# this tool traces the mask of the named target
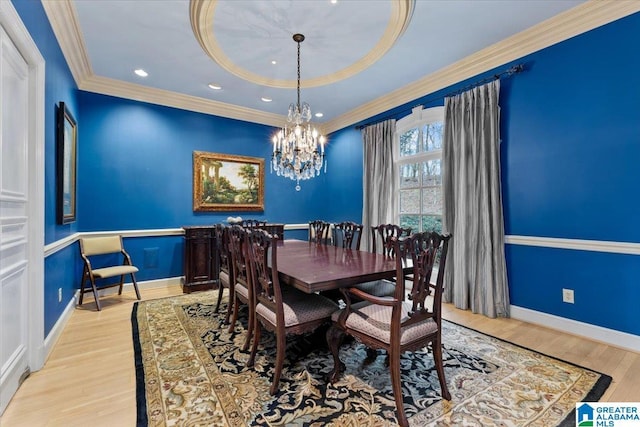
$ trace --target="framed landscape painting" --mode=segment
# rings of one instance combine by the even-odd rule
[[[264,159],[251,157],[194,151],[193,156],[193,211],[264,211]]]

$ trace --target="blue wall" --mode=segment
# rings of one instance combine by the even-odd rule
[[[640,30],[640,14],[634,14],[437,92],[415,100],[366,121],[373,122],[381,118],[400,118],[410,113],[412,107],[421,103],[426,107],[444,104],[445,95],[505,69],[517,63],[524,63],[527,71],[501,81],[501,155],[505,234],[512,235],[640,243],[640,199],[637,188],[640,182],[640,80],[636,38]],[[507,244],[506,254],[511,303],[516,306],[634,334],[640,335],[640,324],[634,316],[640,296],[640,256],[513,245]],[[562,287],[575,290],[575,304],[562,303]]]
[[[362,153],[360,132],[351,127],[331,134],[327,150],[328,174],[302,184],[302,192],[294,191],[295,183],[266,173],[265,213],[194,213],[191,206],[193,150],[269,158],[270,127],[100,95],[77,91],[39,1],[17,0],[12,1],[46,60],[46,243],[51,243],[77,231],[167,228],[224,221],[228,215],[267,219],[272,222],[301,223],[318,218],[334,221],[362,219]],[[636,14],[517,60],[526,64],[527,71],[502,82],[501,96],[502,120],[502,176],[506,234],[519,235],[640,243],[640,202],[636,190],[640,177],[636,164],[640,158],[640,79],[636,40],[640,25],[640,14]],[[640,324],[631,317],[639,297],[640,260],[637,256],[511,245],[505,248],[512,304],[530,309],[639,335]],[[67,103],[79,123],[78,174],[78,222],[67,226],[55,225],[54,108],[59,101]],[[182,241],[178,236],[125,239],[133,258],[142,262],[141,280],[181,275]],[[63,287],[65,296],[79,285],[78,247],[72,246],[45,259],[45,330],[47,334],[64,309],[57,302],[57,287]],[[508,64],[370,119],[386,116],[401,118],[417,104],[442,105],[444,94],[512,65]],[[575,289],[575,305],[561,302],[561,288]],[[160,263],[151,267],[143,265],[157,254]]]
[[[635,40],[640,30],[640,14],[636,14],[561,43],[525,58],[530,70],[513,78],[508,96],[504,100],[502,163],[506,234],[517,235],[640,243],[640,200],[637,189],[640,182],[640,169],[637,165],[640,155],[640,61]],[[507,245],[508,271],[512,304],[531,309],[630,333],[640,335],[640,322],[632,318],[640,298],[640,256]],[[562,288],[575,289],[575,305],[561,302]]]
[[[193,151],[200,151],[251,156],[269,160],[271,153],[270,137],[274,131],[272,127],[80,91],[79,102],[83,115],[78,152],[78,223],[81,231],[168,228],[199,224],[211,224],[225,220],[229,215],[265,219],[271,222],[295,223],[306,222],[311,213],[325,210],[330,201],[329,196],[339,177],[324,174],[312,180],[301,182],[302,191],[295,192],[295,182],[269,173],[269,163],[265,161],[265,212],[194,212],[192,206],[192,179]],[[336,155],[332,139],[329,161]]]

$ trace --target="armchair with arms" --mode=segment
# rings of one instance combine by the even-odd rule
[[[335,383],[346,366],[339,360],[339,347],[345,335],[350,335],[370,348],[386,350],[389,356],[389,363],[393,393],[396,404],[398,423],[402,426],[409,426],[403,406],[400,361],[402,352],[419,350],[431,344],[442,395],[445,400],[450,400],[450,394],[447,387],[443,365],[441,327],[441,307],[446,257],[450,235],[443,235],[433,232],[423,232],[404,238],[391,237],[391,246],[396,255],[396,268],[398,284],[393,297],[377,297],[356,288],[342,289],[347,307],[332,314],[334,323],[327,333],[327,340],[334,359],[334,369],[331,375],[331,381]],[[412,264],[413,281],[409,298],[406,302],[403,293],[405,277],[403,273],[404,264],[410,260]],[[431,283],[431,276],[436,259],[440,259],[436,283]],[[352,303],[352,296],[357,297],[360,302]]]

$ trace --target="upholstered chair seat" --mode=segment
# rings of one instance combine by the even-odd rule
[[[235,285],[235,291],[241,295],[243,297],[248,299],[249,297],[249,289],[246,283],[240,280],[238,280]]]
[[[285,328],[310,322],[320,318],[327,318],[336,311],[337,305],[327,298],[316,294],[307,294],[294,289],[282,293],[282,303],[284,315],[284,324]],[[276,326],[276,312],[271,308],[261,303],[256,306],[256,313],[273,325]]]
[[[219,280],[223,283],[225,287],[228,287],[230,280],[229,272],[222,269],[221,269],[219,273]]]
[[[391,318],[393,307],[387,306],[382,306],[362,301],[351,306],[351,313],[346,322],[346,326],[352,330],[358,331],[387,344],[391,343],[390,331]],[[428,318],[419,322],[401,327],[400,332],[401,336],[400,343],[402,345],[418,340],[420,337],[435,333],[439,327],[433,318]],[[401,323],[407,321],[412,308],[412,302],[403,302],[401,314]],[[338,310],[332,314],[332,321],[337,322],[339,317],[343,310]]]
[[[134,266],[123,265],[121,266],[114,266],[102,268],[94,269],[93,268],[92,272],[95,278],[107,278],[127,274],[135,273],[140,270]]]

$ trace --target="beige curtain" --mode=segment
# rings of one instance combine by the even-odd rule
[[[363,160],[363,207],[362,222],[364,227],[361,245],[361,250],[370,250],[371,244],[370,227],[385,223],[393,223],[397,207],[396,184],[398,180],[398,175],[394,161],[394,137],[396,121],[392,119],[365,127],[362,131],[364,153]]]
[[[448,255],[444,299],[461,309],[470,309],[475,313],[480,313],[490,317],[508,317],[510,306],[504,252],[504,227],[501,194],[500,161],[499,108],[498,104],[500,81],[496,80],[453,97],[445,98],[444,136],[443,147],[443,194],[444,198],[443,217],[443,230],[453,234]]]

